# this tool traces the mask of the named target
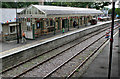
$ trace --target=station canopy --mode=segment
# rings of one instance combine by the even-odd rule
[[[31,5],[29,6],[19,13],[20,15],[20,17],[33,18],[49,18],[60,17],[64,17],[79,16],[92,16],[102,14],[103,12],[99,10],[86,8],[82,8],[70,7],[54,6],[42,5]]]

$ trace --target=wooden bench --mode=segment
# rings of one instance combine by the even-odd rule
[[[41,29],[35,29],[35,37],[37,37],[41,35]]]
[[[41,31],[43,32],[41,33],[48,34],[48,30],[46,29],[45,29]]]

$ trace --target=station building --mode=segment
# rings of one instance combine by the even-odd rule
[[[77,27],[72,26],[75,25],[72,23],[76,22],[77,26],[78,29],[79,27],[88,25],[89,20],[90,20],[95,16],[102,14],[103,13],[99,10],[86,8],[67,7],[57,6],[39,5],[31,5],[29,6],[28,7],[24,9],[19,12],[18,11],[17,18],[16,17],[18,26],[15,28],[18,28],[18,32],[20,37],[23,30],[24,31],[26,36],[26,38],[31,39],[35,39],[35,37],[38,37],[44,34],[48,34],[51,33],[56,34],[56,32],[61,32],[64,27],[65,31],[68,31]],[[7,27],[3,26],[2,29],[3,29]],[[3,33],[4,35],[4,30]],[[16,35],[16,30],[15,33]],[[9,36],[11,35],[10,33]]]
[[[16,38],[16,12],[17,14],[18,13],[24,9],[25,8],[17,8],[17,12],[16,11],[16,9],[14,8],[0,8],[0,16],[3,18],[0,18],[0,42],[3,38],[3,40],[7,39],[8,38],[13,39],[11,38]],[[19,23],[17,23],[17,26],[19,26]],[[5,39],[4,38],[5,36]]]

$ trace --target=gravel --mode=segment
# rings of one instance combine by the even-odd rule
[[[66,51],[60,55],[51,60],[47,62],[42,65],[41,65],[29,72],[23,75],[22,77],[43,77],[47,74],[53,70],[61,64],[63,63],[68,59],[77,53],[86,46],[97,39],[98,38],[104,34],[106,33],[104,32],[100,33],[100,34],[93,37],[85,41],[78,45],[73,48],[69,49],[71,50]],[[68,70],[73,68],[69,68],[72,66],[69,66],[68,69],[63,69],[65,73],[61,72],[61,73],[65,74],[67,71],[70,72]],[[60,75],[60,74],[59,72],[60,77],[63,76],[67,76],[65,75]],[[84,56],[86,55],[84,55],[83,58],[86,58]],[[39,74],[40,75],[35,75],[35,74]],[[58,77],[58,75],[55,76]]]
[[[4,77],[12,77],[30,68],[36,64],[45,60],[57,54],[62,50],[64,50],[75,44],[76,44],[81,41],[89,37],[90,37],[96,33],[93,33],[87,36],[85,36],[80,39],[78,39],[70,43],[65,45],[50,52],[45,54],[44,55],[37,58],[31,61],[19,66],[18,67],[7,72],[1,75]],[[75,50],[69,50],[72,52],[77,49],[73,49]],[[62,62],[62,60],[58,60],[56,61]],[[66,53],[66,55],[67,55],[67,54]],[[55,62],[55,64],[56,64],[56,63]],[[34,74],[34,76],[35,76],[35,75]]]
[[[93,37],[85,41],[71,49],[63,53],[51,60],[41,65],[29,72],[23,75],[22,77],[43,77],[48,73],[52,71],[53,69],[57,67],[68,59],[72,56],[74,55],[90,43],[97,39],[98,38],[102,35],[106,33],[104,32],[100,33],[100,34]],[[30,68],[35,65],[35,64],[43,61],[57,54],[62,50],[64,50],[73,45],[74,44],[76,44],[82,40],[84,40],[86,38],[90,37],[96,33],[93,33],[89,35],[81,38],[81,39],[76,40],[66,45],[61,47],[46,54],[35,59],[20,66],[11,71],[9,71],[2,75],[5,77],[12,77]],[[85,53],[83,53],[73,59],[74,60],[68,63],[68,66],[65,66],[65,70],[63,67],[64,72],[63,73],[62,68],[52,75],[52,76],[56,77],[60,76],[58,77],[63,77],[61,76],[65,77],[68,73],[69,72],[75,68],[78,64],[75,63],[78,62],[78,63],[82,62],[83,59],[87,57],[85,56],[89,56],[87,55],[90,54],[91,50],[92,52],[93,50],[92,48],[87,51],[90,51],[86,53],[84,50]],[[90,46],[94,48],[94,47],[98,47],[96,46]]]

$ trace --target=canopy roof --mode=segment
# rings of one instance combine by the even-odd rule
[[[15,21],[16,15],[16,9],[14,8],[0,8],[0,13],[2,14],[0,14],[2,18],[0,18],[0,23],[4,23],[5,22],[6,24],[7,21],[11,22],[15,22],[16,20]],[[17,9],[17,11],[18,13],[22,11],[23,10],[25,9],[22,8],[21,8]]]
[[[30,5],[30,6],[19,13],[22,15],[30,15],[30,14],[34,17],[33,13],[34,14],[38,14],[36,15],[40,14],[45,16],[43,17],[59,17],[62,16],[60,17],[73,16],[85,16],[92,15],[90,16],[101,14],[103,13],[99,10],[94,9],[82,8],[68,7],[54,6],[50,6],[46,5],[48,6],[44,5]],[[27,11],[29,10],[32,12]],[[37,13],[34,13],[35,12]]]

